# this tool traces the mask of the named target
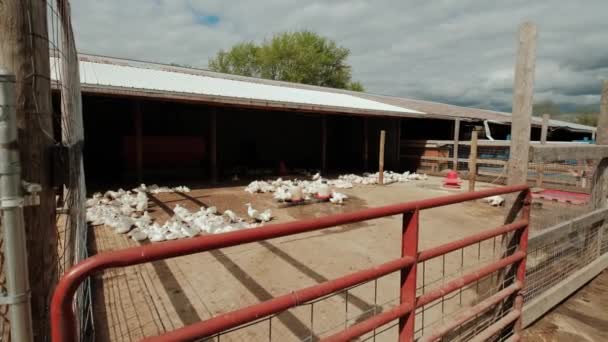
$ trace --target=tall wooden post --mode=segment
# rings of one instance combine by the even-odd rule
[[[363,152],[363,160],[364,170],[367,172],[369,169],[369,121],[368,117],[365,117],[363,123],[363,137],[364,141]]]
[[[209,147],[209,155],[210,165],[209,163],[210,170],[211,182],[215,184],[218,182],[218,174],[217,151],[217,108],[213,107],[211,109],[209,135],[210,146]]]
[[[19,135],[18,140],[22,165],[22,179],[29,182],[39,183],[43,189],[40,195],[40,205],[24,207],[24,211],[27,240],[29,274],[31,286],[31,294],[34,340],[42,340],[49,335],[49,306],[51,295],[57,281],[57,233],[55,219],[55,193],[52,187],[51,159],[54,136],[52,121],[50,82],[49,45],[47,27],[47,2],[41,1],[4,0],[0,6],[0,65],[16,76],[16,112]]]
[[[510,185],[522,184],[527,182],[529,150],[531,126],[531,120],[533,101],[533,95],[537,32],[536,25],[527,21],[521,25],[519,31],[517,61],[516,63],[513,94],[510,155],[507,172],[507,184]]]
[[[134,105],[134,124],[135,138],[136,160],[136,178],[139,183],[143,182],[143,121],[141,109],[141,104],[139,100],[135,100]]]
[[[382,185],[383,183],[384,162],[385,146],[385,134],[386,136],[385,130],[381,130],[380,134],[379,151],[379,168],[378,183]]]
[[[459,147],[460,125],[460,119],[458,118],[454,120],[454,135],[453,156],[453,169],[454,171],[458,171],[458,157]]]
[[[596,209],[604,208],[606,205],[606,198],[608,191],[608,159],[603,159],[599,164],[592,180],[592,186],[591,199],[593,208]],[[604,80],[603,85],[600,106],[600,113],[596,130],[596,145],[608,145],[608,80]]]
[[[395,171],[400,172],[401,170],[401,120],[402,119],[398,118],[395,121],[396,126],[395,133],[395,138],[396,142],[395,147],[396,164],[394,172]]]
[[[324,176],[325,175],[327,171],[327,116],[323,115],[321,119],[322,119],[321,126],[321,160],[321,172]]]
[[[548,128],[550,116],[549,114],[543,114],[542,118],[541,135],[540,140],[540,144],[546,144],[548,132]],[[542,187],[544,174],[544,164],[543,162],[539,162],[537,166],[537,179],[536,186],[538,187]]]
[[[477,155],[478,135],[478,131],[474,129],[472,132],[472,135],[470,144],[469,167],[469,187],[468,189],[470,192],[475,190],[475,186],[477,170]]]

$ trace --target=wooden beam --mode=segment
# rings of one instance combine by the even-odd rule
[[[321,172],[324,176],[325,175],[327,171],[327,120],[327,116],[326,115],[322,115],[321,120]]]
[[[400,172],[401,170],[400,146],[401,132],[401,119],[396,117],[395,122],[396,126],[395,133],[395,152],[396,166],[394,171]]]
[[[369,170],[369,119],[370,118],[366,117],[363,120],[363,137],[364,141],[363,152],[363,158],[364,170],[367,171]]]
[[[385,130],[381,130],[380,134],[379,149],[379,173],[378,180],[379,184],[383,184],[384,161],[385,143]]]
[[[600,160],[604,158],[608,158],[608,145],[601,146],[597,145],[585,144],[557,145],[533,145],[530,147],[529,160],[536,163],[543,162],[547,163],[551,162],[569,160]]]
[[[608,145],[608,80],[604,80],[603,83],[601,99],[600,104],[600,113],[598,119],[597,127],[596,132],[596,144],[601,145]]]
[[[459,142],[460,132],[460,119],[456,119],[454,120],[453,151],[453,170],[458,171],[458,161],[459,155],[458,157],[459,146],[460,140]]]
[[[136,159],[136,176],[138,183],[143,182],[143,121],[141,109],[141,104],[139,100],[135,100],[134,105],[134,125],[135,137]]]
[[[50,335],[49,326],[49,309],[50,301],[58,276],[56,213],[55,192],[52,185],[52,168],[51,159],[52,149],[55,144],[52,116],[47,13],[48,2],[43,1],[4,0],[0,6],[0,66],[16,76],[16,117],[19,134],[18,139],[23,181],[41,184],[42,191],[38,194],[40,202],[39,206],[27,206],[23,208],[27,242],[28,264],[31,292],[25,295],[31,296],[31,305],[34,341],[43,340]]]
[[[472,130],[471,144],[469,158],[469,185],[468,190],[471,192],[475,190],[475,185],[477,173],[477,146],[478,134],[477,130]]]
[[[548,128],[550,115],[548,114],[543,114],[542,119],[542,121],[540,143],[542,145],[546,144],[548,132]],[[542,187],[544,174],[544,163],[540,162],[542,163],[538,163],[537,170],[537,176],[538,174],[536,185],[538,187]]]
[[[210,169],[211,183],[218,183],[218,173],[217,150],[217,110],[216,106],[211,108],[210,117],[209,137],[210,145],[209,154],[210,166],[209,164]]]
[[[573,219],[558,223],[558,224],[539,232],[530,237],[528,244],[528,250],[532,252],[542,247],[559,240],[560,239],[568,236],[573,233],[579,232],[583,229],[590,227],[595,224],[605,222],[608,220],[608,208],[601,209],[597,209],[588,213],[586,213]]]
[[[525,184],[527,179],[529,152],[533,98],[537,30],[535,24],[527,22],[521,25],[519,31],[518,48],[513,93],[511,136],[510,155],[507,172],[507,185]]]

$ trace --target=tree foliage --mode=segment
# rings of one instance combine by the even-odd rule
[[[216,56],[209,60],[209,68],[214,71],[256,77],[322,86],[360,91],[364,91],[363,85],[359,82],[352,81],[352,67],[346,62],[350,52],[347,48],[338,46],[335,42],[310,31],[280,33],[258,45],[252,42],[240,43],[235,45],[228,51],[220,50]]]

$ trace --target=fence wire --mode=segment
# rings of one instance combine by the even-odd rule
[[[67,175],[63,180],[65,184],[65,189],[58,189],[59,197],[56,225],[57,235],[56,267],[53,268],[54,274],[49,279],[58,279],[73,265],[87,257],[87,227],[85,217],[85,209],[86,193],[82,160],[82,149],[84,136],[80,98],[80,91],[77,54],[72,30],[70,14],[70,3],[66,0],[46,0],[47,38],[50,60],[50,72],[52,89],[54,132],[41,131],[65,152],[54,155],[55,161],[62,164]],[[75,303],[80,340],[94,340],[90,284],[87,280],[78,292]],[[5,305],[0,305],[0,341],[10,341],[10,323],[7,316],[9,308]],[[3,272],[0,272],[0,291],[5,291],[4,256],[3,251],[0,255],[0,264]],[[41,20],[30,13],[26,13],[30,20]],[[31,35],[39,39],[43,37],[32,32]],[[43,73],[35,70],[34,75],[43,75]],[[0,238],[0,248],[5,246]],[[36,94],[29,94],[35,98]],[[24,10],[30,7],[26,5]]]

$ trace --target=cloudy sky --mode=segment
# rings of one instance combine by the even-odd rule
[[[168,63],[172,62],[206,68],[208,60],[221,48],[226,49],[240,41],[261,41],[280,31],[308,29],[329,37],[351,50],[350,62],[353,66],[354,78],[361,81],[369,92],[493,109],[510,110],[517,28],[522,21],[531,20],[537,24],[539,33],[537,56],[535,101],[550,99],[563,105],[589,105],[598,103],[602,79],[608,79],[608,0],[561,1],[543,0],[480,1],[346,0],[319,1],[315,0],[211,0],[207,1],[155,0],[72,0],[73,19],[78,48],[82,52]]]

